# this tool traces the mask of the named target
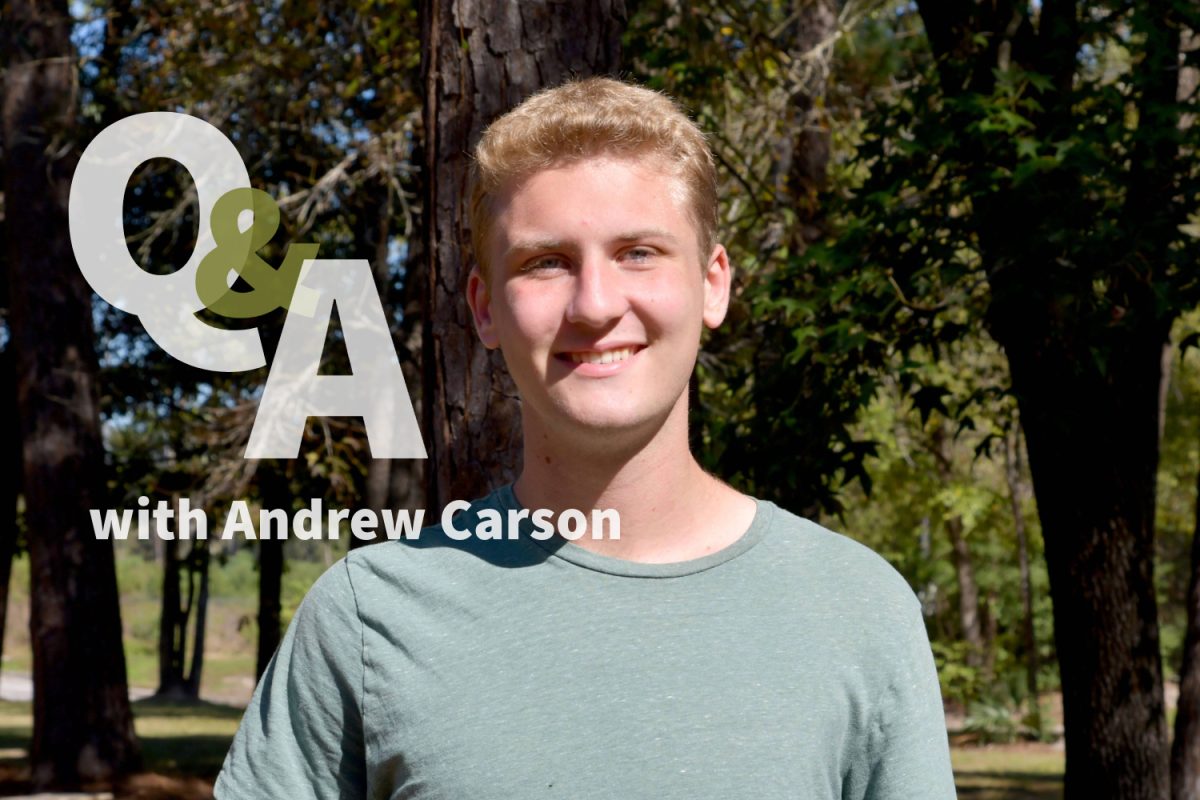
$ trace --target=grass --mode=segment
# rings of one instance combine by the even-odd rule
[[[1061,800],[1063,793],[1064,753],[1047,745],[1030,745],[1021,744],[958,748],[953,748],[951,753],[958,795],[962,800]]]
[[[146,769],[152,772],[181,777],[197,777],[212,780],[219,770],[242,717],[243,709],[211,703],[174,703],[148,699],[132,703],[136,733],[141,741]],[[24,764],[32,729],[32,713],[31,702],[0,702],[0,763],[10,767]]]
[[[175,704],[149,700],[134,702],[135,729],[142,742],[144,759],[149,770],[156,773],[199,777],[211,781],[219,771],[244,712],[241,708],[210,703],[190,704]]]
[[[243,713],[241,708],[209,703],[180,704],[153,700],[144,700],[133,703],[135,729],[141,742],[145,771],[128,779],[114,794],[123,800],[198,800],[211,796],[212,782],[219,771]],[[0,796],[29,792],[26,757],[32,726],[32,711],[30,702],[0,702]]]
[[[201,697],[235,705],[247,702],[253,688],[257,633],[257,574],[252,551],[242,550],[227,557],[213,559],[210,574],[210,589]],[[130,687],[156,688],[159,680],[158,638],[161,611],[162,567],[151,558],[123,546],[115,548],[128,681]],[[2,669],[7,672],[28,674],[32,671],[29,635],[29,584],[27,555],[14,560],[9,602],[9,620],[5,631]],[[282,615],[285,626],[315,579],[327,568],[324,562],[288,560],[281,592]],[[329,557],[340,557],[340,553],[331,553]],[[189,644],[194,630],[189,629]]]

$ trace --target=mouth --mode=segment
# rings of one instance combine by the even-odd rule
[[[623,371],[630,363],[647,346],[642,344],[633,344],[599,349],[583,349],[559,352],[554,356],[576,375],[595,377],[606,377]]]
[[[642,346],[628,346],[599,351],[583,351],[571,352],[564,354],[571,362],[578,364],[608,364],[627,360],[640,350]]]

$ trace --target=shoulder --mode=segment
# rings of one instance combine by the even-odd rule
[[[936,674],[921,604],[906,578],[880,554],[853,538],[772,505],[774,515],[771,533],[767,540],[779,562],[789,564],[788,575],[809,636],[814,628],[823,631],[831,648],[845,654],[868,693],[890,708],[898,697],[910,695],[918,686],[931,707],[940,713]]]
[[[348,569],[347,558],[341,558],[319,575],[305,594],[294,614],[288,633],[302,638],[331,636],[352,637],[359,629],[358,599]]]
[[[771,511],[770,530],[765,542],[770,555],[796,572],[800,585],[808,587],[807,596],[835,603],[843,614],[859,611],[872,617],[912,619],[914,614],[920,621],[920,604],[911,586],[895,567],[871,548],[849,536],[792,513],[768,501],[759,500]]]

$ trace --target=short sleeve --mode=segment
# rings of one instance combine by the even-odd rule
[[[366,797],[366,778],[361,700],[363,684],[362,628],[345,558],[329,569],[316,581],[300,605],[254,693],[213,789],[216,800],[309,800],[360,800]]]
[[[919,603],[909,589],[903,623],[896,628],[895,659],[890,666],[888,680],[878,706],[864,800],[948,800],[956,797],[946,726],[938,677]]]

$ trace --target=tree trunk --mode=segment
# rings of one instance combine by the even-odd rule
[[[195,605],[195,623],[191,663],[186,682],[187,697],[194,699],[199,699],[204,660],[207,607],[209,596],[209,578],[210,554],[207,540],[198,540],[193,543],[193,547],[189,558],[190,576],[193,580],[198,578],[200,584],[198,596]]]
[[[187,618],[181,606],[179,543],[176,539],[161,540],[163,552],[163,576],[159,639],[159,686],[155,695],[162,697],[181,697],[184,693],[184,656],[183,647]]]
[[[825,96],[833,46],[836,41],[838,5],[834,0],[793,0],[791,20],[780,38],[790,43],[789,52],[792,58],[789,76],[792,94],[787,111],[787,121],[783,128],[789,134],[778,143],[774,172],[776,206],[786,205],[795,216],[795,224],[771,237],[778,243],[784,236],[790,252],[800,254],[823,236],[824,230],[819,195],[826,187],[831,144],[829,126],[820,102]]]
[[[260,575],[258,619],[258,634],[256,668],[256,680],[262,676],[281,640],[281,584],[284,560],[282,539],[260,539],[259,569]]]
[[[97,362],[93,347],[91,293],[75,264],[68,237],[67,204],[75,113],[76,56],[70,40],[71,22],[65,1],[14,0],[6,5],[3,135],[6,146],[5,207],[11,288],[9,328],[17,361],[18,412],[21,422],[26,512],[31,560],[31,630],[34,686],[31,774],[36,787],[73,787],[87,781],[107,781],[136,767],[139,758],[129,702],[112,544],[93,536],[87,509],[102,507],[104,466],[96,388]]]
[[[966,540],[961,517],[957,516],[949,516],[944,521],[946,530],[951,542],[953,560],[959,592],[959,617],[963,638],[969,648],[967,655],[968,666],[981,670],[984,662],[984,636],[980,620],[978,591],[968,545]]]
[[[259,586],[258,635],[256,665],[256,680],[261,677],[278,647],[282,636],[281,621],[281,593],[284,562],[284,539],[259,538]],[[259,468],[257,472],[262,505],[263,509],[285,509],[290,513],[293,505],[289,479],[281,470],[283,465],[277,463],[266,469]],[[259,530],[260,537],[265,531]]]
[[[613,72],[619,67],[620,39],[626,19],[624,0],[581,0],[498,3],[481,0],[423,0],[426,186],[425,196],[427,271],[424,323],[424,430],[430,438],[426,468],[427,502],[435,515],[451,499],[470,499],[518,475],[521,438],[518,397],[499,353],[486,350],[477,339],[462,292],[470,269],[466,186],[470,151],[486,124],[537,90],[561,83],[565,78]]]
[[[985,650],[984,633],[979,614],[980,607],[978,590],[969,549],[961,517],[949,513],[944,520],[945,529],[950,539],[959,593],[959,616],[963,638],[969,648],[967,656],[968,666],[982,670],[985,666]],[[952,444],[946,433],[941,419],[935,417],[932,428],[930,445],[942,485],[949,485],[954,478]]]
[[[1163,324],[1148,323],[1123,333],[1124,348],[1111,347],[1102,373],[1086,345],[1073,352],[1071,335],[1037,335],[1048,322],[1025,302],[996,309],[996,338],[1005,346],[1026,435],[1030,466],[1044,537],[1054,616],[1066,731],[1066,798],[1163,799],[1168,794],[1168,757],[1153,562],[1155,475],[1158,458],[1158,403],[1162,344],[1168,334]]]
[[[164,556],[164,575],[159,647],[160,675],[156,696],[173,699],[198,699],[199,679],[202,669],[206,607],[208,596],[208,557],[207,540],[192,541],[186,559],[180,559],[179,552],[182,542],[177,539],[161,540]],[[187,657],[189,623],[195,619],[194,637],[190,667]],[[185,577],[188,586],[187,599],[184,603],[180,593],[180,581]],[[178,514],[178,498],[176,498],[176,514]],[[197,592],[197,579],[200,584]]]
[[[1040,709],[1038,680],[1039,662],[1034,623],[1033,599],[1027,533],[1022,506],[1024,490],[1021,480],[1020,457],[1020,428],[1016,427],[1005,435],[1005,471],[1018,547],[1020,592],[1023,606],[1023,636],[1027,659],[1027,690],[1029,697],[1029,723],[1035,730],[1040,731],[1042,726]]]

